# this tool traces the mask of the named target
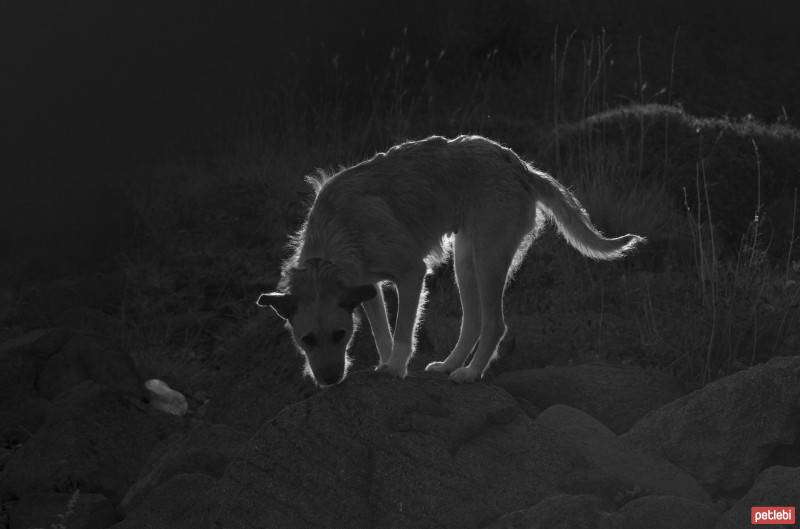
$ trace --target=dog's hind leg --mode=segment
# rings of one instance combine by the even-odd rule
[[[395,282],[398,292],[398,303],[396,323],[394,331],[392,352],[388,362],[380,364],[376,369],[402,378],[407,375],[407,364],[411,357],[415,343],[415,330],[420,310],[420,302],[426,269],[421,261],[420,267],[399,277]]]
[[[432,362],[426,367],[426,371],[430,371],[450,373],[455,369],[462,366],[479,338],[481,319],[480,301],[473,257],[473,243],[463,231],[455,235],[454,248],[454,263],[455,273],[462,309],[462,317],[459,338],[452,352],[442,362]]]
[[[459,367],[450,374],[450,379],[458,383],[473,382],[481,377],[487,366],[496,353],[496,349],[506,332],[503,311],[503,294],[512,261],[527,228],[522,222],[512,223],[510,219],[525,219],[524,211],[518,214],[505,217],[506,224],[494,226],[484,226],[474,238],[473,258],[480,302],[481,315],[480,336],[473,357],[467,366]]]
[[[368,318],[379,356],[381,365],[387,363],[390,357],[392,350],[392,338],[383,293],[380,284],[376,284],[377,293],[376,297],[363,302],[362,306]]]

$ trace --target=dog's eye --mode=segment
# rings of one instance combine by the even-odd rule
[[[340,329],[332,332],[332,339],[334,343],[338,343],[339,342],[344,338],[346,334],[345,330]]]
[[[315,337],[314,333],[311,333],[304,335],[301,339],[302,342],[309,347],[312,347],[316,346],[317,342],[316,335]]]

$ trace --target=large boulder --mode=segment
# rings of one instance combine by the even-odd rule
[[[544,499],[532,507],[506,514],[496,521],[482,529],[611,529],[613,521],[613,516],[601,510],[601,501],[598,497],[590,495],[578,495],[558,494]]]
[[[26,495],[11,509],[9,520],[11,529],[46,528],[68,527],[70,529],[106,529],[120,519],[116,510],[106,497],[100,494],[76,493],[35,492]]]
[[[525,400],[543,409],[555,404],[565,404],[584,411],[597,419],[617,434],[625,432],[639,419],[650,411],[678,398],[684,394],[680,383],[671,376],[652,370],[647,370],[633,366],[611,365],[603,363],[593,363],[584,365],[552,367],[505,372],[494,378],[493,383],[502,387],[514,396]]]
[[[44,364],[52,355],[56,354],[72,335],[67,329],[49,328],[30,332],[18,338],[10,340],[0,344],[0,404],[4,408],[6,403],[17,403],[21,397],[36,396],[36,382],[39,371]]]
[[[198,510],[212,497],[219,507],[201,526],[178,523],[172,527],[274,527],[480,527],[556,494],[591,494],[613,501],[624,501],[631,494],[673,494],[708,502],[709,498],[689,475],[664,461],[631,451],[610,431],[583,412],[564,406],[551,407],[534,422],[503,389],[487,384],[455,385],[442,376],[420,373],[399,381],[369,372],[353,372],[345,382],[287,408],[258,429],[231,460],[219,481],[196,499]],[[147,494],[129,516],[143,527],[160,527],[161,520],[173,516],[171,509],[160,513],[149,502],[168,481]],[[190,501],[181,491],[178,502]]]
[[[708,504],[674,496],[653,495],[635,499],[623,506],[618,513],[615,529],[639,529],[643,528],[654,529],[708,529],[712,527],[720,515],[716,508]]]
[[[155,488],[143,501],[139,508],[132,512],[120,523],[113,525],[111,529],[210,529],[215,526],[211,523],[219,506],[218,498],[211,491],[216,482],[214,478],[202,473],[176,474]],[[279,524],[267,523],[261,527],[283,527]],[[215,527],[227,527],[223,525]]]
[[[144,469],[135,483],[127,492],[120,506],[124,512],[130,512],[136,509],[151,491],[178,474],[200,473],[216,478],[221,477],[231,460],[240,453],[247,435],[228,426],[202,423],[198,423],[189,430],[175,434],[161,445]]]
[[[724,378],[664,406],[642,418],[622,439],[642,452],[665,458],[692,474],[708,490],[713,492],[739,489],[750,484],[776,446],[792,444],[796,439],[800,425],[796,419],[800,408],[800,356],[775,358],[768,362]]]
[[[764,467],[779,466],[800,467],[800,433],[793,444],[787,445],[778,445],[766,461]]]
[[[23,396],[18,399],[0,407],[0,442],[4,442],[12,445],[24,443],[29,437],[37,431],[44,422],[47,414],[53,405],[47,400],[37,397],[30,397],[26,398]]]
[[[223,506],[215,522],[222,526],[329,527],[476,527],[507,512],[514,511],[556,492],[556,479],[565,462],[559,461],[557,447],[537,441],[534,425],[504,390],[482,384],[456,386],[443,377],[421,374],[400,381],[369,373],[352,373],[344,383],[284,410],[254,436],[241,456],[232,463],[217,488]]]
[[[752,488],[721,517],[715,529],[743,529],[752,527],[750,520],[750,510],[752,506],[793,506],[800,509],[800,467],[773,466],[762,471],[758,476]],[[789,527],[787,524],[781,527]]]
[[[38,491],[70,492],[77,487],[83,492],[100,492],[116,503],[120,501],[157,443],[173,431],[177,423],[173,417],[150,410],[137,401],[92,382],[84,382],[62,395],[48,415],[45,425],[18,450],[0,475],[0,497],[22,497],[29,492]]]
[[[588,487],[592,492],[610,502],[622,503],[627,497],[648,494],[667,494],[707,503],[711,500],[709,496],[690,475],[665,460],[637,452],[621,441],[613,432],[584,412],[564,405],[555,405],[542,412],[534,422],[538,439],[559,447],[559,457],[568,464],[561,467],[561,474],[558,480],[561,489],[572,493],[586,492]]]
[[[34,331],[0,344],[0,446],[15,447],[26,441],[43,423],[50,404],[47,400],[40,397],[36,387],[41,370],[48,360],[59,351],[72,335],[71,331],[55,328],[47,328]],[[7,461],[9,451],[2,459]]]

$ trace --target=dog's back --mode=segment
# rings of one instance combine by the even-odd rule
[[[525,163],[510,150],[482,137],[461,136],[451,140],[434,136],[423,140],[404,143],[322,181],[304,233],[303,258],[329,255],[334,252],[342,256],[359,254],[367,271],[393,276],[426,254],[434,258],[444,256],[441,245],[443,235],[454,233],[510,215],[521,215],[532,219],[535,215],[535,206],[529,194],[532,188],[523,182],[527,176]]]

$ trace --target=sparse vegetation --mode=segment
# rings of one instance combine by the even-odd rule
[[[431,134],[481,133],[505,142],[573,187],[597,224],[609,234],[642,233],[651,244],[628,263],[602,267],[584,263],[546,234],[536,244],[506,297],[511,310],[532,319],[543,334],[535,343],[519,343],[513,357],[499,361],[496,371],[549,361],[562,363],[592,356],[656,366],[676,373],[690,386],[700,385],[732,371],[790,350],[797,343],[798,297],[795,210],[790,218],[770,216],[770,206],[781,201],[782,193],[797,186],[797,173],[782,156],[800,141],[800,132],[785,123],[763,124],[751,118],[695,117],[674,103],[672,89],[678,32],[671,45],[669,85],[655,90],[646,85],[647,62],[639,47],[630,105],[608,98],[614,53],[605,33],[579,41],[573,33],[562,40],[556,32],[552,52],[552,118],[547,119],[536,96],[547,91],[545,80],[505,78],[490,49],[476,78],[455,80],[437,71],[448,69],[443,53],[417,66],[402,42],[388,56],[386,70],[377,77],[366,112],[351,109],[344,78],[333,82],[337,88],[314,107],[293,103],[286,93],[255,98],[235,142],[228,137],[213,156],[164,165],[128,185],[155,240],[170,249],[168,262],[156,252],[146,259],[132,259],[127,266],[130,288],[125,312],[141,343],[164,342],[189,351],[211,347],[226,327],[195,317],[192,330],[146,323],[166,313],[197,314],[198,295],[187,295],[192,283],[212,279],[227,285],[218,300],[231,300],[235,319],[246,319],[250,296],[274,283],[287,235],[298,225],[311,193],[301,179],[317,167],[353,163],[404,138]],[[431,302],[456,299],[447,281],[436,281]],[[752,149],[742,153],[742,145],[761,144],[770,157],[756,165]],[[525,82],[527,88],[513,94],[515,113],[501,99]],[[195,278],[198,262],[206,263],[205,279]],[[441,329],[425,329],[431,335],[454,332],[444,323]],[[432,341],[442,346],[449,337],[439,336]]]
[[[418,56],[404,30],[379,68],[363,74],[373,82],[354,88],[345,55],[333,54],[319,75],[325,83],[311,89],[288,77],[278,91],[246,93],[238,113],[224,117],[201,154],[175,156],[155,166],[126,171],[117,177],[141,218],[143,241],[124,257],[126,287],[121,312],[126,328],[125,343],[145,366],[163,376],[180,371],[189,362],[201,370],[215,348],[252,315],[254,294],[275,284],[288,234],[297,228],[312,195],[303,175],[354,163],[403,139],[439,134],[479,133],[501,141],[572,187],[598,226],[608,234],[641,233],[651,241],[638,255],[621,264],[596,266],[582,262],[549,231],[540,237],[513,281],[505,301],[523,335],[494,371],[597,357],[660,367],[678,375],[691,387],[798,347],[798,288],[797,201],[800,134],[785,112],[772,124],[751,117],[697,116],[686,110],[691,104],[678,97],[686,37],[678,27],[659,44],[637,35],[585,34],[558,28],[550,38],[549,62],[542,63],[542,50],[510,60],[491,45],[481,52],[473,69],[445,48],[430,56]],[[424,332],[431,338],[423,354],[443,357],[458,328],[431,315]],[[432,282],[434,313],[459,316],[449,269]]]

